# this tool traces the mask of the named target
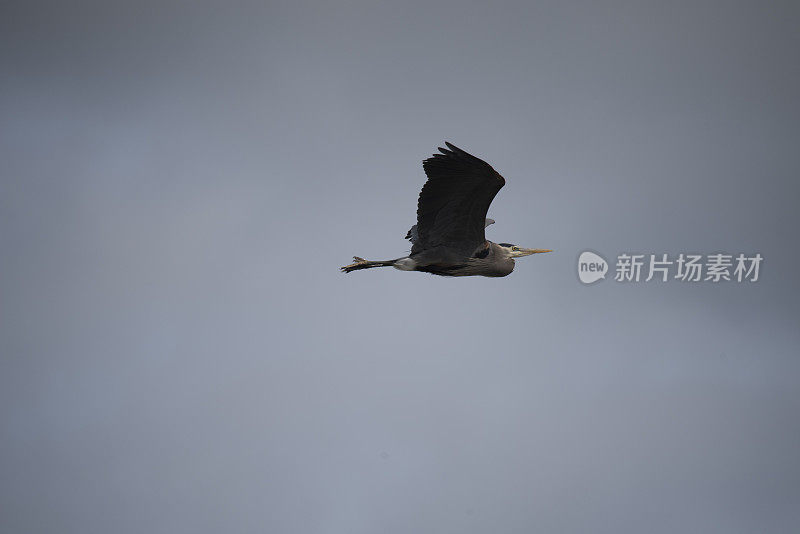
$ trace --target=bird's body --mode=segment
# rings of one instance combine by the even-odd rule
[[[441,153],[425,160],[423,166],[428,179],[419,196],[416,225],[411,228],[405,237],[413,243],[409,256],[393,260],[369,261],[355,256],[355,263],[341,268],[343,272],[379,267],[392,266],[401,270],[415,270],[443,276],[475,276],[502,277],[512,273],[515,263],[513,258],[548,251],[540,249],[527,249],[507,243],[496,243],[486,240],[484,229],[495,221],[485,218],[488,208],[494,197],[505,183],[504,178],[485,162],[446,142],[448,149],[438,148]]]

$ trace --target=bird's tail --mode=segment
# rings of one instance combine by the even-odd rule
[[[393,266],[396,260],[376,261],[371,261],[358,257],[354,257],[354,263],[340,268],[342,272],[348,273],[356,270],[367,269],[377,267]]]

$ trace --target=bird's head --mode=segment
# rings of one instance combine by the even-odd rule
[[[531,249],[517,246],[513,244],[507,243],[498,243],[498,246],[502,247],[511,258],[522,257],[534,254],[551,252],[553,250],[545,249]]]

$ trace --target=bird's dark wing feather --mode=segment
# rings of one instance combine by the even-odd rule
[[[485,162],[446,142],[447,149],[439,148],[440,154],[436,154],[422,162],[428,180],[420,192],[417,214],[417,228],[418,238],[414,242],[412,253],[438,246],[446,246],[469,255],[485,241],[486,214],[493,199],[505,183],[504,178]]]

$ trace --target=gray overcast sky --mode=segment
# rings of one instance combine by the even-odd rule
[[[429,532],[776,533],[800,531],[800,317],[797,240],[800,157],[800,9],[795,2],[321,2],[211,3],[205,2],[5,3],[0,16],[0,413],[0,528],[3,532],[114,533],[238,532],[387,533]],[[401,257],[424,175],[420,163],[447,139],[491,163],[508,181],[490,209],[489,239],[556,251],[520,260],[510,277],[449,279],[385,269],[343,275],[338,270],[353,254],[376,259]],[[613,259],[618,253],[761,253],[764,259],[758,283],[600,283],[583,287],[576,277],[576,257],[587,248]]]

